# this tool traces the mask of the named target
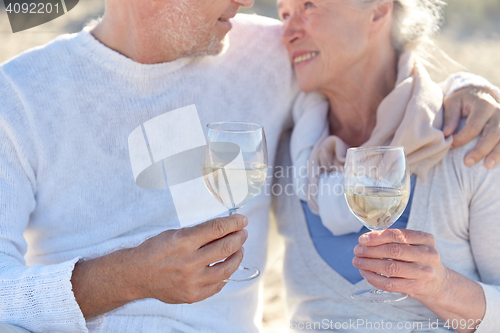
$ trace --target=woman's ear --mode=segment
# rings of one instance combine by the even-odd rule
[[[389,0],[387,1],[381,1],[375,4],[372,10],[372,33],[376,33],[380,31],[392,17],[393,7],[393,0]]]

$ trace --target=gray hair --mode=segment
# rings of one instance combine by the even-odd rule
[[[432,37],[438,30],[443,21],[443,7],[446,3],[441,0],[350,0],[355,3],[366,5],[382,1],[392,1],[394,5],[393,14],[392,41],[394,47],[398,52],[402,52],[406,50],[412,50],[427,53],[429,49],[434,47]]]

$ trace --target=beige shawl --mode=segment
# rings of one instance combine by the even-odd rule
[[[426,70],[418,60],[418,56],[411,52],[406,52],[399,58],[397,82],[395,88],[380,104],[377,111],[377,123],[369,140],[362,145],[363,147],[378,146],[403,146],[407,155],[410,171],[420,177],[424,177],[431,168],[441,161],[452,145],[452,137],[445,138],[441,130],[443,123],[443,93],[441,88],[431,80]],[[325,126],[319,139],[314,146],[309,158],[307,170],[308,185],[306,188],[308,204],[312,212],[319,215],[317,192],[310,191],[312,185],[317,187],[322,173],[326,170],[342,170],[348,146],[338,137],[334,135],[329,135],[328,126]]]

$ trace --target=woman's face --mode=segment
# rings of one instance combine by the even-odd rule
[[[350,0],[279,0],[278,5],[279,14],[284,23],[283,30],[282,42],[286,47],[295,70],[301,90],[308,92],[328,89],[328,87],[339,82],[344,75],[349,75],[350,71],[362,68],[364,66],[355,66],[366,59],[370,34],[370,23],[372,19],[372,12],[355,4]]]

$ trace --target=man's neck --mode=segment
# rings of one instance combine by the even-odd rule
[[[113,50],[125,56],[138,63],[149,64],[161,63],[173,61],[181,57],[173,52],[168,52],[169,48],[159,47],[158,42],[155,36],[132,24],[122,24],[122,22],[130,22],[129,17],[122,15],[122,17],[111,19],[105,16],[97,26],[91,30],[91,34],[104,45]]]

